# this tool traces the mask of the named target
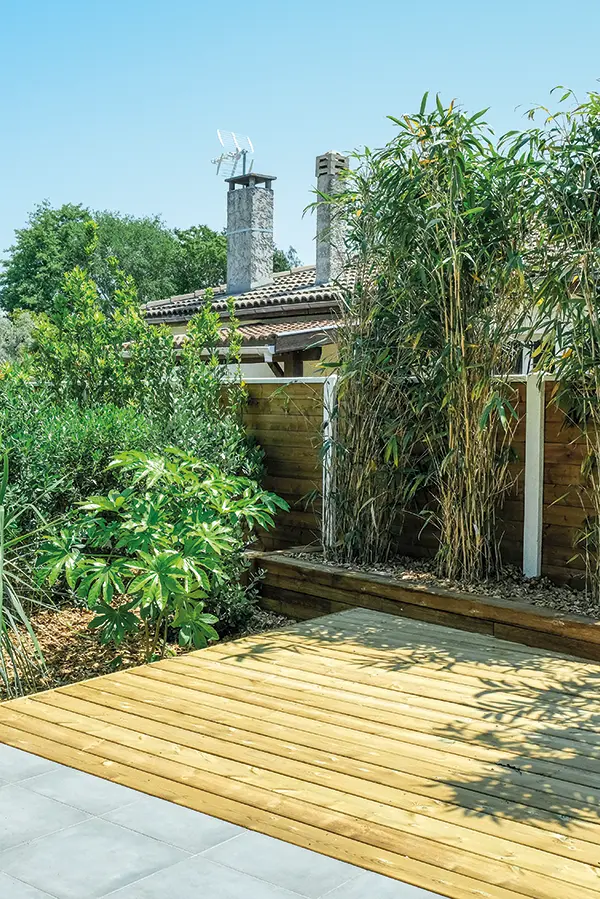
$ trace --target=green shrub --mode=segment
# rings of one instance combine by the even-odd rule
[[[249,576],[249,562],[241,549],[238,553],[232,553],[228,561],[228,578],[225,582],[216,584],[206,600],[206,609],[218,618],[218,624],[217,629],[221,637],[239,633],[248,625],[254,615],[257,604],[257,597],[256,580]]]
[[[97,284],[86,270],[78,267],[66,274],[51,316],[39,316],[30,349],[18,364],[0,367],[0,448],[10,453],[12,474],[10,500],[23,511],[19,527],[38,525],[40,516],[60,528],[61,519],[90,493],[104,497],[109,506],[99,505],[97,513],[110,513],[111,496],[123,496],[130,514],[135,515],[130,494],[122,493],[122,466],[109,464],[116,455],[134,451],[151,454],[147,458],[158,459],[173,445],[223,479],[222,498],[235,487],[256,497],[257,509],[275,508],[277,500],[267,499],[254,482],[238,480],[237,476],[257,478],[262,471],[262,451],[246,436],[241,416],[246,395],[235,367],[239,357],[239,335],[231,307],[228,348],[224,354],[221,318],[212,310],[210,297],[189,325],[184,345],[175,345],[169,328],[149,326],[138,306],[135,285],[113,262],[115,285],[112,307],[108,309]],[[191,585],[185,555],[173,562],[171,549],[189,525],[186,518],[194,504],[209,499],[187,495],[191,507],[178,510],[182,517],[161,522],[164,531],[154,533],[153,552],[173,563],[172,582],[179,590],[154,601],[152,591],[132,600],[122,591],[122,601],[113,608],[105,595],[103,606],[83,572],[77,583],[78,591],[97,612],[96,622],[103,639],[118,640],[141,619],[147,628],[158,623],[160,634],[145,632],[147,653],[153,656],[168,627],[176,625],[182,638],[196,645],[204,632],[210,634],[210,618],[203,618],[198,593]],[[209,583],[202,588],[229,630],[251,614],[248,599],[239,583],[243,573],[241,532],[230,523],[233,534],[219,550],[228,566],[212,565]],[[86,519],[83,554],[102,552],[101,527],[93,516]],[[241,520],[247,513],[244,496],[236,499]],[[89,226],[90,252],[96,243],[93,226]],[[154,503],[150,494],[136,503]],[[187,594],[194,600],[192,605],[180,598]]]
[[[11,480],[8,493],[9,503],[15,512],[24,511],[19,520],[19,526],[26,529],[34,525],[35,509],[46,519],[52,519],[67,511],[78,501],[93,492],[104,492],[116,485],[115,472],[107,468],[115,454],[126,449],[150,449],[155,441],[155,429],[151,420],[132,407],[120,408],[108,404],[82,409],[73,401],[60,405],[53,401],[46,391],[21,384],[6,385],[0,392],[0,448],[10,454]]]
[[[0,482],[0,700],[3,694],[10,698],[24,694],[34,688],[44,670],[44,659],[29,620],[28,609],[32,605],[31,596],[34,587],[29,576],[31,569],[31,535],[9,536],[10,531],[15,531],[13,510],[6,505],[8,493],[8,455],[4,452]]]
[[[216,616],[204,610],[205,602],[210,596],[225,596],[224,589],[239,582],[241,552],[255,526],[272,527],[274,513],[287,504],[249,479],[224,475],[215,466],[173,449],[163,455],[130,452],[117,455],[110,468],[124,472],[129,486],[102,496],[91,497],[58,536],[50,537],[41,549],[40,566],[52,586],[64,575],[69,587],[96,613],[90,626],[99,630],[101,641],[118,646],[129,633],[142,633],[147,661],[164,654],[169,627],[178,629],[180,645],[199,647],[218,639]]]
[[[161,439],[162,446],[177,446],[198,457],[213,463],[224,472],[231,474],[238,474],[257,479],[262,475],[264,453],[255,440],[247,435],[239,416],[231,414],[208,413],[202,408],[202,404],[193,393],[184,393],[179,399],[172,415],[165,421],[160,423]]]

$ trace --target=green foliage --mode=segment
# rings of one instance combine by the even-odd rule
[[[29,573],[31,569],[31,535],[8,536],[18,530],[15,526],[14,513],[7,508],[8,473],[8,455],[5,451],[3,455],[2,475],[0,483],[0,683],[6,696],[11,697],[22,695],[34,687],[44,669],[44,660],[26,609],[32,604],[33,585],[30,581]]]
[[[93,212],[80,205],[66,204],[55,210],[45,201],[33,211],[25,228],[17,230],[15,244],[9,249],[0,278],[0,305],[6,310],[25,309],[36,312],[54,313],[64,274],[77,267],[87,268],[97,285],[105,309],[111,306],[115,293],[120,287],[112,259],[116,257],[122,270],[136,284],[136,300],[143,302],[218,284],[224,280],[226,267],[225,250],[225,237],[205,226],[194,227],[184,231],[170,230],[158,216],[138,218],[109,211]],[[95,221],[97,228],[97,241],[90,257],[89,251],[89,224]]]
[[[399,134],[380,151],[365,151],[340,196],[329,198],[346,221],[349,247],[357,263],[357,280],[341,335],[341,402],[337,473],[339,542],[336,552],[344,557],[378,560],[393,552],[394,530],[403,513],[411,509],[436,528],[440,538],[439,571],[451,577],[479,578],[494,572],[498,563],[497,511],[510,485],[507,450],[513,418],[508,375],[512,370],[520,316],[530,293],[523,271],[523,253],[529,236],[527,215],[533,164],[529,156],[500,151],[491,141],[480,112],[471,117],[453,104],[445,108],[438,99],[432,111],[428,111],[426,96],[418,113],[394,121]]]
[[[120,281],[113,311],[104,311],[97,285],[84,270],[77,269],[65,276],[60,305],[53,319],[41,316],[35,335],[35,343],[23,365],[5,369],[0,391],[0,446],[10,451],[12,468],[11,497],[17,508],[36,506],[52,520],[90,493],[115,488],[115,471],[106,467],[115,453],[129,449],[159,451],[173,444],[218,465],[226,473],[256,476],[261,470],[262,452],[246,437],[241,417],[245,396],[239,380],[232,381],[228,366],[234,366],[239,343],[234,316],[231,321],[228,357],[220,354],[221,326],[218,315],[210,309],[210,299],[191,323],[183,348],[176,348],[169,330],[148,325],[140,315],[131,280],[114,269]]]
[[[37,312],[52,310],[55,294],[65,272],[85,263],[88,238],[86,227],[91,218],[89,211],[80,205],[65,204],[58,209],[53,209],[47,200],[33,211],[25,228],[17,230],[15,244],[10,248],[8,260],[0,277],[0,302],[4,310],[26,309]]]
[[[102,296],[110,301],[120,286],[119,281],[115,276],[111,259],[116,258],[119,262],[119,266],[135,284],[140,302],[164,298],[179,292],[178,283],[186,261],[175,235],[158,216],[139,218],[109,211],[92,213],[97,224],[98,242],[91,265],[91,270]],[[205,227],[208,246],[198,248],[209,261],[212,251],[210,240],[215,233]]]
[[[128,476],[129,486],[104,496],[94,496],[81,506],[81,513],[56,537],[51,537],[41,550],[40,566],[52,586],[63,574],[67,582],[96,614],[91,626],[99,631],[103,641],[119,645],[127,634],[142,630],[147,660],[164,655],[169,626],[178,629],[180,645],[200,647],[218,638],[215,616],[205,611],[205,600],[231,580],[230,563],[255,527],[271,528],[277,508],[288,508],[282,499],[264,491],[250,479],[223,475],[217,468],[180,451],[170,450],[162,456],[135,452],[121,453],[110,465]]]
[[[33,316],[27,312],[19,312],[12,315],[0,315],[0,366],[8,362],[10,363],[18,361],[32,344],[33,340],[33,332],[35,328],[35,322]]]
[[[171,293],[182,294],[206,288],[214,288],[226,281],[227,260],[226,255],[227,242],[225,234],[216,232],[205,226],[195,226],[187,229],[175,229],[174,233],[178,243],[178,260],[174,289]],[[169,292],[162,295],[168,296]]]
[[[34,509],[52,522],[90,493],[106,491],[116,486],[115,473],[107,467],[115,454],[126,449],[154,449],[162,438],[150,418],[133,407],[119,408],[110,403],[81,409],[75,401],[58,403],[48,390],[22,381],[13,382],[9,379],[3,382],[0,391],[0,447],[10,455],[11,477],[8,490],[9,504],[20,516],[15,525],[28,530],[36,524]]]
[[[118,269],[115,261],[113,269],[116,284],[112,309],[105,311],[97,284],[86,270],[77,267],[66,274],[55,300],[55,311],[52,317],[40,317],[35,334],[36,341],[30,362],[33,376],[43,383],[47,383],[58,400],[63,402],[74,401],[83,407],[105,402],[121,406],[132,403],[140,407],[163,408],[169,401],[174,355],[172,335],[167,327],[148,327],[140,311],[133,280]]]
[[[229,580],[212,591],[206,602],[206,607],[218,620],[217,630],[221,636],[232,634],[237,635],[251,622],[257,606],[257,589],[255,584],[251,583],[245,587],[243,581],[248,575],[248,563],[243,554],[232,555],[228,564]]]
[[[286,252],[281,249],[276,248],[274,252],[273,267],[274,272],[286,271],[292,269],[301,265],[301,261],[296,250],[291,245]]]
[[[537,369],[555,376],[554,400],[579,429],[584,441],[586,453],[580,470],[583,490],[592,511],[575,537],[576,554],[585,559],[589,590],[600,601],[600,271],[598,263],[600,256],[600,94],[593,92],[580,104],[565,106],[565,101],[573,102],[573,94],[560,88],[562,105],[555,111],[544,109],[530,112],[532,118],[541,112],[545,118],[543,124],[529,133],[528,137],[536,150],[538,161],[538,189],[534,226],[540,236],[535,262],[537,301],[530,340],[538,345],[534,360]]]
[[[182,229],[169,229],[159,216],[137,217],[107,210],[94,212],[78,204],[66,204],[54,210],[46,200],[31,212],[27,226],[16,231],[15,244],[8,249],[0,279],[0,307],[9,312],[19,309],[54,314],[65,274],[76,267],[87,268],[98,289],[104,311],[110,307],[122,283],[115,273],[114,258],[118,260],[119,267],[136,286],[136,298],[140,303],[216,286],[226,281],[226,235],[203,225]],[[286,270],[300,264],[295,250],[290,247],[287,253],[276,249],[274,256],[274,271]],[[89,226],[92,221],[97,225],[97,239],[91,256],[89,251]]]

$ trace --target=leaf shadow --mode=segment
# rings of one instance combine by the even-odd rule
[[[466,817],[492,817],[509,827],[511,820],[551,829],[559,840],[568,837],[570,831],[596,827],[600,819],[600,666],[594,663],[439,626],[363,610],[351,610],[253,638],[252,642],[230,646],[229,660],[242,664],[248,659],[271,660],[287,677],[296,678],[303,665],[327,678],[328,691],[337,687],[341,698],[353,703],[353,714],[368,722],[371,707],[386,708],[383,690],[398,709],[398,723],[388,729],[392,740],[402,731],[397,760],[398,769],[403,770],[402,741],[413,742],[411,754],[430,759],[427,776],[451,804],[459,806]],[[379,701],[361,693],[362,687],[374,688]],[[444,752],[438,765],[435,761],[435,752]],[[311,691],[305,702],[315,701]]]

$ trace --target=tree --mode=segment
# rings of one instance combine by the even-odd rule
[[[54,314],[64,274],[78,266],[86,269],[95,282],[107,309],[113,305],[117,284],[111,259],[118,259],[120,270],[134,280],[139,303],[217,286],[226,280],[227,256],[226,235],[203,225],[171,230],[159,216],[136,217],[111,211],[92,211],[80,204],[67,204],[55,209],[45,200],[32,213],[25,228],[17,230],[15,243],[9,248],[0,277],[0,306],[8,313],[18,309]],[[275,249],[273,271],[288,270],[301,262],[291,246],[287,252]],[[94,253],[88,252],[90,222],[97,223]]]
[[[35,325],[34,317],[28,312],[24,311],[10,316],[0,314],[0,364],[16,361],[27,349],[32,344]]]
[[[274,252],[273,265],[273,272],[287,271],[301,265],[301,261],[296,250],[291,245],[286,252],[279,248],[276,248]]]
[[[109,211],[93,213],[97,226],[98,243],[91,265],[91,271],[103,296],[112,299],[116,286],[113,267],[110,262],[111,257],[118,259],[120,268],[135,282],[140,302],[164,298],[178,292],[178,280],[181,264],[179,244],[176,237],[159,216],[137,217]]]
[[[178,256],[175,286],[175,293],[180,294],[192,292],[203,288],[214,287],[225,282],[227,269],[227,240],[225,234],[216,232],[204,225],[181,229],[175,229],[174,233],[178,244]]]
[[[4,271],[0,276],[0,303],[5,310],[11,312],[18,308],[38,312],[52,309],[55,295],[65,272],[86,263],[86,224],[92,217],[91,212],[80,204],[66,204],[54,210],[46,200],[34,209],[25,228],[17,230],[15,244],[8,250],[9,256]]]
[[[112,307],[118,286],[111,260],[117,257],[120,269],[135,282],[138,302],[144,302],[223,283],[226,271],[226,237],[205,226],[196,226],[186,230],[170,230],[159,216],[136,217],[109,211],[94,212],[81,205],[66,204],[54,210],[46,200],[33,211],[25,228],[17,230],[15,243],[9,249],[0,278],[0,305],[8,312],[20,309],[53,314],[56,310],[64,274],[78,266],[87,270],[95,282],[107,308]],[[97,240],[92,254],[88,252],[90,222],[95,222]]]

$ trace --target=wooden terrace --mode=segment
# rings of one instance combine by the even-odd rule
[[[591,899],[600,897],[600,668],[596,664],[475,634],[363,609],[354,609],[186,655],[5,703],[0,706],[0,741],[64,764],[455,899]]]

